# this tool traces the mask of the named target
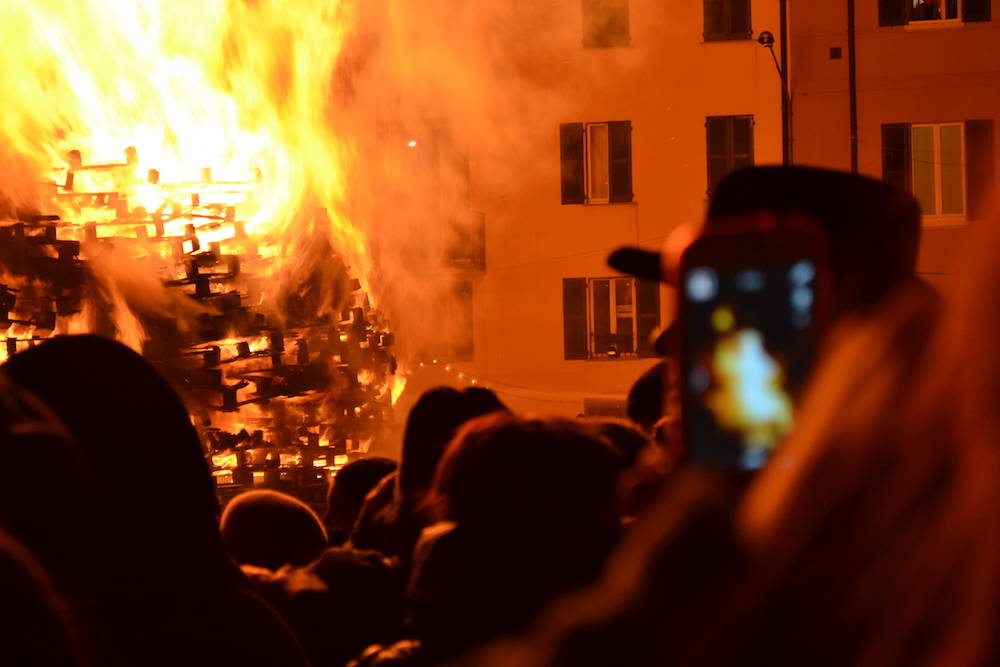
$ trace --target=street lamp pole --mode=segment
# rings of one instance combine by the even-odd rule
[[[762,31],[756,40],[770,52],[780,79],[781,93],[782,154],[782,164],[789,167],[792,163],[791,136],[791,102],[788,83],[787,36],[786,9],[786,0],[781,0],[781,30],[782,38],[780,63],[774,48],[776,40],[772,32]]]

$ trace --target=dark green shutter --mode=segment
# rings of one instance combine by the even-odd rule
[[[708,170],[707,179],[707,191],[710,196],[716,186],[728,170],[729,124],[729,117],[708,117],[706,121],[706,137]]]
[[[731,121],[732,143],[732,160],[728,170],[735,170],[752,166],[754,162],[754,148],[753,131],[754,121],[752,116],[733,117]]]
[[[721,179],[729,172],[750,166],[754,164],[753,116],[723,116],[706,118],[706,135],[708,178],[708,191],[709,197]]]
[[[907,0],[879,0],[878,8],[879,10],[879,26],[889,26],[904,25],[908,23],[910,9],[913,5],[907,3]]]
[[[631,135],[632,129],[630,121],[608,122],[609,145],[610,202],[615,203],[629,202],[633,201],[632,182],[632,164]]]
[[[995,154],[994,131],[994,120],[969,120],[965,124],[966,190],[966,204],[967,220],[981,220],[986,216],[989,196],[994,183],[994,162]]]
[[[657,357],[653,337],[660,324],[659,282],[647,280],[638,279],[636,283],[637,305],[636,303],[637,323],[638,353],[640,357]]]
[[[458,280],[455,284],[453,292],[454,296],[453,310],[451,314],[452,340],[452,349],[449,356],[452,361],[474,361],[474,333],[473,286],[471,280]]]
[[[728,31],[730,39],[748,39],[752,36],[751,23],[751,9],[750,0],[729,0],[729,20]]]
[[[562,204],[583,204],[585,200],[584,179],[584,127],[582,123],[560,124],[561,191],[561,198]]]
[[[725,39],[726,27],[726,16],[724,0],[704,0],[704,26],[703,37],[705,41],[716,41]]]
[[[565,278],[563,282],[564,353],[564,358],[568,360],[586,359],[588,355],[588,335],[586,302],[587,298],[587,281],[583,278]]]
[[[912,181],[911,134],[910,125],[905,123],[882,124],[882,172],[884,181],[908,192],[912,192]]]
[[[963,5],[963,21],[968,22],[979,22],[991,20],[991,0],[964,0]]]

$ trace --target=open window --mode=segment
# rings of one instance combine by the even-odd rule
[[[991,0],[879,0],[879,25],[890,26],[911,24],[918,25],[926,25],[968,22],[979,22],[991,20]]]
[[[627,203],[633,201],[631,139],[632,126],[630,121],[607,121],[590,123],[569,123],[560,125],[561,191],[563,204],[594,204]]]
[[[920,202],[925,224],[951,224],[980,219],[983,215],[994,174],[993,120],[971,120],[962,122],[886,124],[882,128],[883,179],[909,192]]]
[[[563,279],[563,290],[565,359],[632,359],[656,356],[652,338],[660,323],[659,284],[655,282],[626,277]]]

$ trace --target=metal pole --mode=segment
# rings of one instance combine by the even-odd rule
[[[787,0],[779,0],[780,22],[780,36],[781,61],[779,69],[781,80],[782,144],[782,151],[783,165],[789,166],[793,163],[792,150],[791,99],[789,88],[789,81],[788,46],[789,42],[788,29],[788,5]]]
[[[855,0],[847,0],[848,30],[848,51],[849,85],[850,129],[851,172],[857,174],[859,170],[859,156],[858,152],[859,144],[858,119],[857,80],[856,45]]]

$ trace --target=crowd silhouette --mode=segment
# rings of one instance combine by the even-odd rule
[[[436,387],[423,394],[406,417],[400,457],[352,460],[333,478],[322,515],[293,497],[272,490],[249,490],[221,508],[197,433],[179,395],[148,361],[119,343],[92,336],[59,336],[12,357],[0,369],[0,434],[6,474],[0,489],[0,664],[84,667],[196,664],[339,667],[453,665],[986,665],[999,661],[1000,537],[993,524],[1000,497],[1000,410],[1000,348],[994,328],[1000,308],[1000,218],[978,229],[961,291],[943,297],[915,274],[920,208],[910,195],[871,179],[823,170],[777,167],[744,169],[723,179],[709,207],[710,221],[728,220],[757,211],[799,211],[816,219],[830,245],[834,309],[793,433],[759,473],[699,465],[687,459],[677,419],[664,410],[673,393],[664,362],[637,378],[627,401],[628,420],[520,416],[487,389]],[[659,263],[626,251],[609,259],[621,271],[659,279]],[[666,326],[657,347],[666,353],[674,327]]]

